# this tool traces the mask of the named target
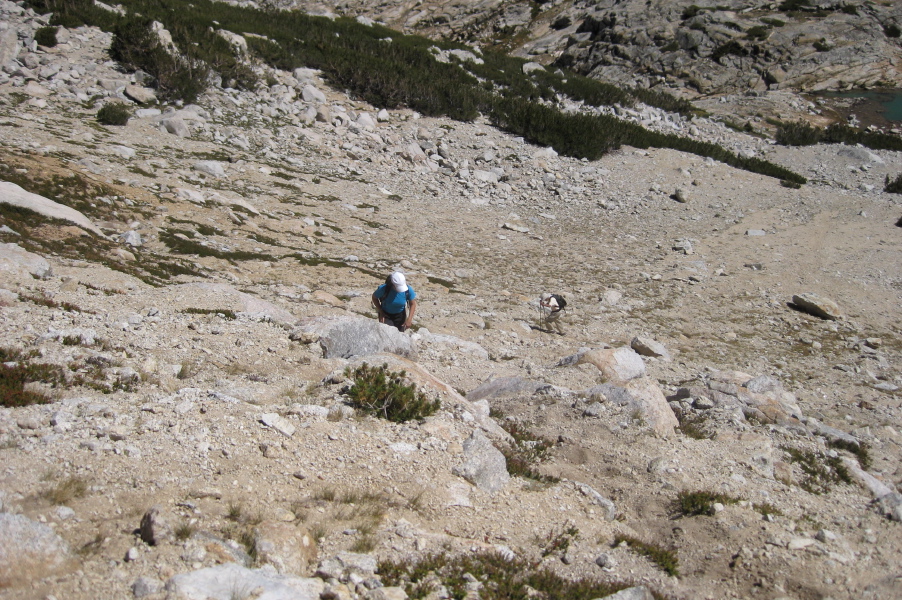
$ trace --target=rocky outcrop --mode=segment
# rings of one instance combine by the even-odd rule
[[[0,203],[26,209],[40,214],[46,217],[70,222],[101,237],[105,237],[102,231],[80,212],[76,210],[39,195],[26,191],[19,186],[9,182],[0,181]]]
[[[325,358],[348,358],[366,356],[386,352],[414,359],[417,355],[416,346],[409,335],[404,334],[392,326],[381,324],[377,320],[354,317],[314,317],[302,320],[291,334],[291,338],[309,343],[316,341],[322,348]]]
[[[68,545],[47,525],[33,521],[22,515],[0,513],[0,588],[35,580],[65,571],[72,558]]]
[[[665,87],[688,96],[770,90],[812,91],[874,86],[884,82],[898,88],[902,82],[902,73],[897,68],[902,52],[898,39],[885,33],[902,24],[902,8],[896,3],[848,4],[815,0],[798,9],[781,10],[779,2],[752,7],[742,2],[707,3],[696,0],[635,0],[582,3],[569,0],[540,3],[538,11],[532,12],[534,4],[521,0],[513,2],[490,0],[475,3],[417,2],[390,0],[376,5],[358,0],[342,4],[342,10],[351,15],[365,15],[397,29],[461,41],[479,40],[489,43],[516,39],[515,53],[541,63],[565,66],[591,77],[629,87]],[[276,0],[275,4],[288,6],[287,0]],[[308,10],[321,13],[325,6]]]

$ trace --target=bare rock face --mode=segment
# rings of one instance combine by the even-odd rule
[[[602,373],[605,378],[617,382],[624,382],[645,375],[645,365],[641,357],[631,349],[626,347],[615,349],[602,349],[592,350],[583,354],[579,359],[579,363],[587,363],[596,366]]]
[[[619,2],[542,2],[537,11],[526,1],[506,2],[452,3],[429,0],[417,3],[415,10],[407,0],[392,0],[376,3],[354,0],[341,4],[346,15],[362,15],[401,30],[461,41],[479,40],[490,45],[516,33],[515,54],[568,67],[585,75],[625,86],[651,87],[663,83],[688,95],[773,90],[817,91],[843,87],[872,87],[885,80],[897,87],[902,83],[902,73],[897,68],[902,48],[883,32],[885,24],[902,22],[902,7],[897,3],[876,3],[850,11],[840,9],[841,3],[809,3],[825,11],[787,15],[776,2],[747,12],[728,5],[708,6],[693,0],[626,0]],[[276,0],[275,5],[294,7],[288,0]]]
[[[826,320],[835,320],[842,317],[842,312],[839,307],[833,300],[811,293],[803,293],[792,297],[792,303],[802,310]]]
[[[254,531],[254,540],[258,563],[273,565],[279,573],[301,575],[310,573],[316,564],[318,552],[317,544],[312,535],[306,528],[297,526],[291,523],[275,521],[264,521],[257,526]]]
[[[49,527],[20,515],[0,513],[0,588],[17,585],[66,571],[72,557],[68,545]]]
[[[105,237],[99,228],[80,212],[76,210],[39,195],[26,191],[19,186],[9,182],[0,182],[0,203],[8,204],[17,207],[28,209],[48,217],[64,220],[74,224],[101,237]]]
[[[166,590],[171,598],[182,600],[193,600],[202,598],[206,600],[230,600],[237,597],[251,597],[275,600],[318,600],[324,588],[324,582],[320,579],[275,574],[264,569],[249,569],[233,563],[220,565],[174,576],[166,583]]]
[[[650,338],[644,337],[635,337],[631,342],[632,349],[644,356],[660,358],[666,361],[670,361],[671,357],[664,345]]]
[[[42,257],[38,255],[27,251],[14,243],[0,244],[0,272],[6,272],[19,277],[29,277],[33,276],[42,279],[50,276],[52,272],[50,264]]]
[[[463,443],[465,462],[461,465],[454,468],[453,473],[465,479],[483,491],[493,493],[502,489],[510,479],[506,466],[506,461],[504,456],[479,430],[475,430],[471,436]]]
[[[663,437],[667,437],[673,435],[675,429],[679,424],[663,393],[658,385],[651,379],[647,377],[639,377],[628,382],[625,387],[633,398],[628,407],[639,413],[641,417],[655,433]]]
[[[392,326],[381,324],[376,320],[353,317],[314,317],[302,320],[291,335],[291,339],[308,339],[311,334],[317,335],[326,358],[348,358],[388,352],[416,360],[417,352],[416,347],[411,337],[402,333]]]

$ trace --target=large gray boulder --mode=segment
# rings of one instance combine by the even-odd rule
[[[622,590],[611,595],[606,596],[598,600],[653,600],[654,597],[646,587],[642,586],[635,586]]]
[[[305,574],[312,571],[317,559],[318,551],[316,542],[312,535],[306,528],[290,523],[278,521],[264,521],[254,528],[254,547],[256,551],[258,564],[271,564],[279,573],[288,574]]]
[[[96,226],[84,215],[76,210],[39,195],[28,192],[19,186],[10,182],[0,181],[0,203],[6,204],[30,210],[44,216],[70,222],[101,237],[105,237],[101,230]]]
[[[17,56],[21,48],[16,29],[12,27],[0,32],[0,69],[11,63]]]
[[[10,587],[66,571],[71,566],[72,556],[68,545],[48,526],[31,520],[24,516],[7,513],[0,513],[0,588]]]
[[[229,600],[252,597],[258,600],[318,600],[324,589],[324,582],[320,579],[277,574],[265,569],[249,569],[232,563],[216,566],[174,576],[166,583],[166,590],[172,600]]]
[[[454,468],[452,472],[456,475],[462,477],[483,491],[493,493],[503,488],[510,478],[507,470],[505,457],[480,430],[475,430],[463,444],[465,463]]]
[[[417,355],[416,345],[411,337],[388,325],[382,324],[375,320],[346,316],[336,317],[312,317],[301,320],[296,328],[291,334],[290,338],[309,342],[318,341],[326,358],[348,358],[366,356],[381,353],[390,353],[415,360]]]
[[[630,348],[624,347],[615,349],[595,349],[581,354],[578,359],[578,364],[591,364],[597,367],[602,374],[607,380],[615,382],[625,382],[645,375],[646,371],[645,365],[640,355]]]
[[[42,257],[38,255],[27,251],[14,243],[0,244],[0,272],[6,272],[18,277],[24,277],[28,278],[32,276],[43,279],[49,277],[52,273],[50,264]]]

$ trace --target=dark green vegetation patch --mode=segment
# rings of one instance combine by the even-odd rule
[[[636,584],[619,581],[601,581],[593,578],[567,579],[546,568],[536,566],[521,558],[510,559],[497,553],[480,553],[454,556],[443,554],[431,555],[413,563],[405,560],[379,562],[378,570],[385,585],[403,587],[411,600],[423,599],[440,586],[445,586],[451,598],[458,599],[470,597],[467,593],[470,575],[483,584],[478,593],[481,600],[526,600],[530,598],[540,598],[544,600],[592,600],[610,595]],[[663,600],[666,596],[653,591],[652,595],[658,600]]]
[[[647,558],[663,571],[669,575],[679,578],[679,572],[678,557],[675,550],[670,550],[654,544],[646,542],[630,536],[620,534],[615,537],[614,546],[618,545],[625,542],[630,550],[639,555]]]
[[[859,144],[872,149],[902,151],[902,137],[895,135],[869,131],[851,127],[843,124],[835,124],[823,129],[814,126],[802,121],[786,122],[779,124],[775,138],[778,144],[789,146],[805,146],[819,143],[855,145]]]
[[[704,491],[696,491],[692,492],[684,491],[678,494],[675,507],[677,512],[684,516],[689,516],[706,515],[710,516],[715,514],[714,503],[726,504],[735,504],[740,500],[728,495],[714,492]]]
[[[837,456],[829,456],[813,451],[796,449],[788,446],[780,447],[788,456],[790,462],[798,466],[802,471],[803,477],[799,484],[801,488],[810,493],[819,495],[829,492],[835,484],[840,483],[852,484],[852,479],[841,458]]]
[[[302,67],[319,68],[332,85],[380,108],[408,107],[427,115],[470,121],[483,114],[499,127],[539,145],[549,145],[565,156],[594,159],[622,146],[670,148],[712,158],[735,167],[773,177],[805,183],[805,178],[767,161],[742,157],[720,146],[656,132],[604,115],[565,113],[540,102],[554,103],[560,94],[590,106],[631,105],[638,101],[690,115],[693,106],[668,94],[651,90],[627,90],[561,70],[522,73],[525,60],[490,51],[481,52],[482,64],[452,58],[449,63],[435,61],[433,50],[467,49],[462,45],[403,35],[378,25],[365,26],[349,18],[328,19],[291,11],[260,10],[204,0],[187,3],[177,0],[122,0],[128,14],[120,16],[95,6],[91,0],[29,0],[28,5],[41,13],[54,12],[53,23],[71,26],[90,24],[115,33],[110,53],[128,71],[144,70],[154,78],[151,83],[163,100],[193,101],[204,89],[213,71],[229,86],[252,89],[258,85],[255,75],[240,61],[229,44],[214,31],[222,29],[245,35],[252,54],[272,67],[287,70]],[[170,55],[149,28],[153,20],[165,24],[180,54]]]
[[[533,480],[542,483],[556,483],[561,480],[557,477],[545,475],[536,470],[535,466],[549,459],[554,444],[552,440],[539,436],[517,422],[495,416],[500,425],[512,438],[512,443],[496,445],[506,459],[506,467],[509,475]]]
[[[91,234],[74,235],[60,239],[43,231],[47,227],[57,229],[72,225],[66,221],[49,218],[28,209],[0,203],[0,226],[5,225],[18,234],[0,233],[0,241],[16,243],[26,250],[42,255],[52,255],[77,260],[90,261],[133,276],[151,285],[159,285],[178,275],[203,276],[202,272],[191,264],[180,260],[163,259],[135,248],[129,250],[136,256],[134,261],[113,260],[113,251],[121,248],[114,240],[97,237]],[[94,222],[119,220],[114,213],[116,205],[98,201],[99,197],[111,198],[117,195],[113,189],[101,183],[91,181],[76,172],[66,175],[40,173],[31,163],[18,161],[14,156],[5,155],[0,166],[0,178],[17,185],[29,192],[37,194],[79,211]],[[139,207],[136,212],[146,217],[151,213]]]
[[[132,115],[128,106],[121,102],[111,102],[106,104],[98,111],[97,116],[98,122],[104,125],[119,126],[123,126],[127,124]]]
[[[55,386],[65,382],[65,374],[61,367],[49,364],[27,362],[35,355],[27,354],[13,348],[0,348],[0,406],[9,407],[20,407],[35,404],[45,404],[50,400],[42,394],[24,389],[28,383],[44,383]]]
[[[35,42],[40,46],[51,48],[56,46],[58,42],[56,36],[58,27],[40,27],[35,31],[34,38]]]
[[[439,399],[429,400],[424,392],[416,390],[416,385],[405,382],[406,372],[389,372],[387,364],[377,367],[371,367],[366,362],[355,369],[346,369],[345,374],[354,381],[353,385],[346,391],[351,400],[352,406],[368,414],[380,417],[393,422],[401,422],[428,417],[436,412],[440,407]]]
[[[884,191],[888,193],[902,194],[902,173],[891,180],[888,174],[886,177]]]

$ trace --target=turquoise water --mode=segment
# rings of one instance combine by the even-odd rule
[[[889,121],[898,122],[902,122],[902,90],[896,89],[891,90],[879,90],[861,91],[841,92],[824,94],[829,97],[856,98],[862,98],[872,102],[876,105],[876,111],[880,113],[882,117]]]

